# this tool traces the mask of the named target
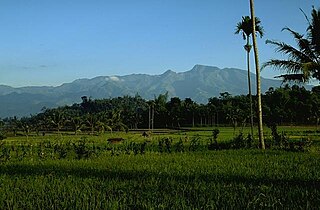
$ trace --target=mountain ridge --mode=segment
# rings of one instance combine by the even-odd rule
[[[120,76],[116,75],[108,76],[98,76],[90,79],[86,78],[78,79],[68,83],[64,83],[56,87],[50,86],[34,86],[14,88],[6,85],[0,85],[0,99],[3,103],[0,103],[0,117],[23,116],[40,112],[44,106],[50,108],[58,106],[69,105],[81,102],[81,97],[85,95],[94,99],[115,97],[127,95],[133,96],[137,94],[146,99],[151,99],[160,94],[168,92],[169,97],[191,98],[199,103],[207,103],[208,98],[218,96],[223,92],[228,92],[233,95],[247,94],[247,71],[234,68],[227,68],[221,69],[217,67],[196,64],[191,70],[183,72],[175,72],[169,69],[162,74],[155,75],[141,74],[132,74]],[[281,81],[270,79],[261,78],[262,82],[262,92],[267,91],[271,87],[281,87]],[[251,73],[253,94],[255,94],[255,74]]]

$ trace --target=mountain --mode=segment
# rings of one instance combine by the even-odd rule
[[[247,71],[231,68],[220,69],[216,67],[200,65],[195,65],[191,70],[179,73],[169,70],[160,75],[134,74],[123,76],[101,76],[90,79],[79,79],[72,82],[63,84],[57,87],[50,87],[46,86],[40,87],[29,87],[15,88],[8,86],[0,85],[0,118],[15,116],[26,116],[40,112],[43,107],[49,108],[81,102],[81,97],[85,95],[94,99],[116,97],[125,95],[129,95],[133,96],[139,94],[142,98],[149,99],[153,98],[168,91],[169,97],[177,96],[182,99],[187,98],[191,98],[200,103],[207,103],[208,98],[216,96],[223,92],[228,92],[233,95],[247,94]],[[277,80],[267,79],[261,78],[262,82],[262,91],[264,92],[271,87],[280,87],[281,82]],[[256,89],[255,74],[251,73],[252,83],[252,91]]]

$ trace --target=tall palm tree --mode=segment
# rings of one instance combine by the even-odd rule
[[[252,95],[251,86],[250,67],[250,53],[252,46],[250,43],[250,37],[253,32],[253,26],[251,18],[248,16],[243,16],[241,22],[237,23],[235,34],[239,34],[242,31],[243,39],[247,41],[246,45],[244,45],[244,49],[246,50],[247,54],[247,60],[248,80],[248,85],[250,104],[250,112],[251,132],[251,136],[253,136],[253,110]],[[263,28],[260,24],[261,22],[259,18],[255,17],[255,23],[256,33],[260,34],[260,38],[264,35]]]
[[[311,79],[315,79],[320,80],[320,7],[317,11],[313,6],[311,13],[311,20],[304,14],[308,23],[308,26],[306,31],[306,35],[303,35],[286,27],[282,31],[288,31],[294,38],[297,44],[297,48],[283,42],[267,40],[266,43],[274,45],[276,49],[276,51],[287,55],[289,57],[283,60],[277,59],[272,59],[264,64],[263,67],[271,66],[275,68],[285,70],[287,74],[283,74],[277,77],[281,78],[285,81],[289,81],[293,80],[301,82],[306,82]]]
[[[260,72],[259,63],[258,50],[256,38],[256,25],[255,20],[256,20],[255,16],[254,7],[254,1],[252,0],[250,0],[250,8],[252,24],[252,35],[254,51],[255,62],[256,72],[257,93],[258,103],[258,128],[259,138],[261,149],[265,149],[265,146],[263,132],[262,112],[261,92],[261,85]]]

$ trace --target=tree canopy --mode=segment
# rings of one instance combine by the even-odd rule
[[[283,28],[283,31],[289,32],[293,37],[295,41],[297,46],[295,47],[280,41],[271,40],[267,40],[266,43],[274,46],[277,52],[282,53],[287,56],[287,59],[273,59],[263,64],[263,68],[270,66],[281,70],[285,70],[286,74],[279,75],[277,77],[281,78],[285,81],[289,81],[293,80],[301,82],[306,82],[312,79],[320,80],[320,7],[318,10],[313,7],[311,13],[311,19],[303,12],[308,24],[307,23],[306,34],[301,34],[287,27]]]

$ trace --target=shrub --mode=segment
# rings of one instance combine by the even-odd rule
[[[54,147],[54,152],[58,154],[58,159],[62,159],[67,157],[67,155],[68,149],[66,145],[56,144]]]
[[[312,142],[310,138],[302,138],[301,140],[295,141],[289,141],[286,150],[290,151],[294,151],[301,152],[308,151],[310,148],[312,144]]]
[[[5,146],[1,146],[0,155],[0,162],[1,160],[4,161],[8,161],[11,157],[11,152],[10,148],[9,148]]]
[[[78,143],[73,143],[74,150],[76,154],[77,159],[85,158],[89,158],[92,152],[88,147],[87,148],[86,141],[87,139],[83,137]]]
[[[209,150],[221,150],[232,149],[236,149],[251,148],[253,145],[253,139],[251,135],[249,133],[245,138],[243,134],[242,132],[237,135],[239,136],[234,137],[231,141],[223,142],[218,143],[216,139],[213,139],[216,137],[215,132],[210,140],[208,147]]]
[[[214,129],[212,133],[212,138],[209,139],[208,148],[210,150],[217,150],[218,148],[218,143],[217,141],[218,135],[220,132],[220,130],[218,129]]]
[[[6,139],[6,135],[1,131],[0,132],[0,140],[2,140]]]
[[[180,139],[174,146],[176,152],[184,152],[184,147],[182,139],[180,137]]]
[[[234,149],[246,148],[246,139],[244,137],[242,132],[240,132],[232,141],[232,146],[230,146]]]
[[[312,144],[312,143],[311,139],[307,138],[303,138],[299,140],[290,140],[289,137],[287,137],[285,132],[282,132],[280,135],[277,130],[277,126],[275,124],[270,126],[271,131],[272,135],[273,139],[272,137],[273,142],[270,143],[270,147],[272,146],[278,149],[289,151],[301,151],[299,152],[307,151],[309,150]]]
[[[190,144],[189,151],[195,151],[199,149],[200,145],[200,136],[198,135],[196,136],[195,136],[191,139]]]
[[[164,151],[164,141],[165,140],[162,139],[158,140],[158,149],[160,153],[163,153]]]
[[[172,139],[168,137],[167,137],[160,139],[158,142],[158,148],[160,153],[167,152],[167,153],[171,153],[172,141]]]
[[[139,144],[140,155],[141,154],[145,154],[145,151],[147,143],[146,141],[144,142]]]

